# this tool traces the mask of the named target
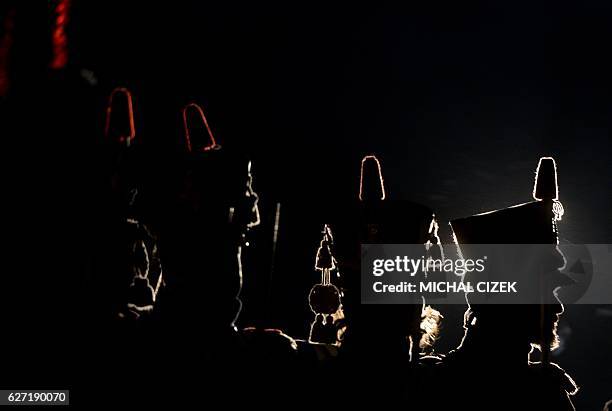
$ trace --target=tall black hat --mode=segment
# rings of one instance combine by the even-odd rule
[[[558,244],[558,238],[557,221],[560,221],[563,214],[563,208],[558,199],[558,191],[556,161],[551,157],[541,157],[538,165],[532,194],[534,201],[507,207],[503,209],[486,212],[463,218],[452,220],[451,225],[455,239],[464,257],[468,257],[470,244]],[[572,279],[557,270],[552,270],[551,286],[561,286],[575,284]],[[563,255],[559,252],[559,268],[563,266]]]

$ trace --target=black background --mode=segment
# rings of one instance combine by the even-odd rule
[[[80,272],[87,264],[87,222],[101,211],[87,197],[90,160],[102,135],[106,98],[114,86],[128,86],[134,94],[137,136],[155,160],[150,167],[161,167],[164,153],[176,147],[182,137],[180,107],[191,101],[201,102],[220,144],[242,149],[253,157],[257,190],[284,201],[329,202],[334,194],[355,195],[360,156],[374,151],[382,160],[388,189],[395,198],[415,200],[434,209],[442,227],[442,241],[450,242],[449,219],[529,201],[534,170],[540,155],[554,155],[558,165],[560,194],[566,213],[560,228],[562,240],[574,243],[612,243],[610,134],[612,6],[604,1],[567,2],[430,2],[402,7],[347,4],[231,2],[76,2],[72,2],[68,31],[69,65],[61,71],[49,70],[51,10],[46,3],[18,4],[10,71],[11,87],[2,104],[4,194],[7,205],[5,231],[10,256],[17,261],[6,270],[36,296],[47,284],[61,282],[62,272]],[[574,401],[578,409],[599,409],[612,396],[611,307],[569,306],[563,318],[564,345],[555,358],[583,388]],[[455,346],[460,338],[461,306],[447,310],[440,352]],[[305,337],[307,323],[279,323],[296,337]],[[30,300],[13,298],[4,313],[9,324],[16,300],[23,304]],[[42,329],[60,320],[38,316]],[[291,295],[307,295],[296,279]],[[13,4],[2,5],[3,15]],[[76,294],[79,288],[66,284]]]

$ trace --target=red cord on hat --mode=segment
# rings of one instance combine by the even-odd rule
[[[201,148],[202,151],[207,151],[220,149],[222,147],[217,144],[213,134],[210,128],[206,118],[202,109],[198,104],[194,103],[190,103],[184,107],[182,112],[185,132],[185,138],[187,147],[189,152],[192,152],[192,147],[189,127],[187,119],[187,112],[190,108],[194,108],[199,114],[204,124],[210,139],[210,144]]]
[[[134,138],[135,134],[134,118],[133,114],[132,97],[131,92],[127,88],[119,87],[113,90],[110,95],[108,104],[107,108],[107,112],[105,128],[105,135],[108,139],[110,128],[110,121],[112,113],[113,100],[116,94],[121,93],[125,95],[127,100],[128,106],[128,110],[129,124],[130,132],[128,136],[119,136],[119,142],[121,143],[125,142],[129,146]]]

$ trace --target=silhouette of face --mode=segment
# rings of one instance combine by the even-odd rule
[[[551,350],[556,349],[559,345],[559,337],[557,333],[557,327],[560,316],[563,312],[563,305],[559,302],[555,304],[549,304],[540,306],[534,305],[525,306],[529,312],[522,318],[528,318],[529,322],[526,324],[527,332],[527,338],[531,344],[535,344],[541,347],[546,344],[549,344]]]
[[[528,336],[530,343],[542,346],[548,344],[551,350],[557,348],[559,344],[559,338],[557,332],[557,326],[560,316],[564,311],[563,306],[556,294],[556,290],[561,284],[557,283],[557,279],[561,276],[558,269],[564,265],[564,255],[553,245],[545,251],[541,251],[535,256],[545,270],[551,270],[552,275],[542,277],[542,294],[545,304],[541,305],[531,305],[525,306],[525,310],[530,311],[523,316],[527,322]],[[536,272],[535,275],[543,275]]]
[[[501,267],[514,275],[516,279],[523,282],[524,288],[529,295],[525,294],[524,304],[513,304],[509,305],[499,304],[477,305],[477,299],[467,296],[472,304],[472,310],[475,314],[478,328],[487,330],[508,343],[516,344],[521,347],[526,343],[540,347],[545,346],[555,349],[559,344],[559,338],[557,334],[557,325],[560,316],[563,312],[563,305],[556,295],[556,289],[565,284],[565,276],[558,271],[564,264],[564,257],[557,248],[555,244],[542,244],[536,247],[526,244],[513,244],[512,248],[507,247],[503,259],[496,259],[500,262],[498,266],[490,265],[490,275],[481,278],[478,274],[470,274],[467,278],[471,281],[492,280],[498,280],[506,277],[496,277],[500,271],[495,269]]]
[[[160,247],[164,260],[164,266],[168,274],[168,284],[186,305],[191,316],[206,316],[209,329],[222,328],[234,322],[242,306],[238,298],[241,287],[241,248],[245,240],[244,235],[249,227],[258,224],[257,196],[250,185],[251,178],[240,159],[224,155],[222,151],[214,151],[209,155],[191,158],[186,171],[179,173],[181,180],[176,184],[182,188],[175,194],[172,212],[165,227],[165,231],[161,238],[164,242]]]

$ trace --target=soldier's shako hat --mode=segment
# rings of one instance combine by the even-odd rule
[[[363,244],[413,244],[438,243],[433,211],[424,205],[391,197],[386,188],[381,163],[375,155],[365,155],[361,162],[358,199],[346,204],[330,224],[334,232],[334,248],[340,269],[343,274],[347,290],[345,298],[348,329],[347,334],[364,346],[373,343],[383,342],[386,338],[408,333],[408,329],[413,330],[419,327],[422,300],[414,294],[414,304],[390,305],[360,305],[360,269]]]
[[[390,198],[386,189],[380,162],[375,155],[367,155],[362,159],[359,192],[359,201],[354,201],[339,210],[331,225],[334,230],[336,240],[335,250],[340,254],[338,261],[342,265],[359,270],[360,258],[360,244],[424,244],[429,240],[436,244],[437,239],[431,239],[436,235],[433,224],[434,214],[430,208],[414,202]]]
[[[183,143],[170,163],[166,165],[167,169],[161,242],[161,254],[168,272],[168,294],[172,294],[172,306],[168,303],[165,309],[188,319],[210,312],[216,314],[208,316],[208,321],[218,320],[229,324],[239,310],[239,303],[236,299],[241,287],[241,281],[237,253],[250,224],[255,221],[253,197],[248,189],[251,175],[249,157],[225,143],[222,148],[217,142],[209,127],[201,107],[192,102],[183,109],[185,131]]]
[[[362,254],[361,245],[366,244],[424,244],[430,241],[434,244],[439,243],[433,210],[425,206],[411,201],[400,200],[389,195],[386,187],[381,163],[375,155],[365,155],[361,161],[358,198],[338,208],[330,224],[334,232],[336,257],[340,266],[340,271],[346,273],[345,277],[349,287],[354,287],[358,290]]]
[[[556,165],[555,160],[550,157],[541,157],[538,166],[533,191],[533,201],[454,220],[450,222],[456,241],[464,257],[468,257],[470,247],[465,246],[471,244],[551,244],[556,245],[558,241],[557,221],[562,217],[562,207],[558,200],[558,191]],[[565,286],[575,284],[574,280],[557,270],[550,270],[550,286]],[[563,266],[562,254],[559,254],[559,267]]]

